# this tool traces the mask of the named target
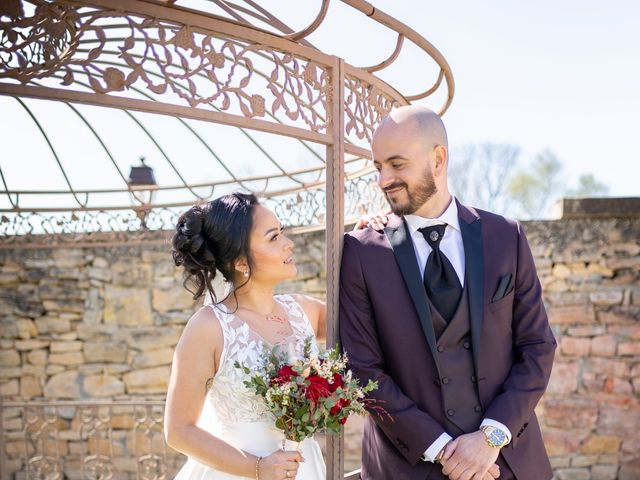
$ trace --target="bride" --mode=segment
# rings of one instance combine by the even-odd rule
[[[323,480],[327,473],[318,442],[311,438],[303,440],[298,451],[284,451],[279,449],[284,435],[275,426],[275,420],[262,401],[244,386],[244,373],[233,365],[237,361],[251,367],[255,366],[264,346],[280,346],[294,355],[301,355],[305,338],[310,336],[320,339],[324,335],[326,306],[321,302],[305,295],[275,295],[274,286],[295,277],[297,271],[293,255],[293,242],[283,234],[282,227],[274,213],[259,203],[254,195],[234,193],[200,206],[194,206],[180,216],[172,242],[175,264],[184,267],[185,287],[197,298],[209,294],[214,301],[202,307],[189,319],[175,350],[165,409],[165,435],[168,445],[190,457],[176,479],[230,480],[244,478],[264,480],[286,479]],[[231,286],[231,292],[223,298],[216,298],[214,283],[220,283],[220,273]],[[318,350],[314,339],[313,348]]]

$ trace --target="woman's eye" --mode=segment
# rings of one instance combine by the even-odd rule
[[[271,237],[271,241],[272,241],[276,240],[279,235],[280,234],[276,234]]]

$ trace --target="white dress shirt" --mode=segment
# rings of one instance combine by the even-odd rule
[[[405,215],[405,219],[409,228],[421,274],[423,277],[427,260],[432,251],[431,247],[418,229],[437,224],[447,224],[445,232],[440,244],[440,250],[451,263],[463,287],[465,283],[465,262],[463,241],[459,221],[457,204],[455,199],[452,195],[449,206],[438,218],[427,218],[414,215]],[[423,460],[433,462],[439,453],[449,441],[453,439],[446,431],[428,447],[423,456]],[[491,425],[505,432],[509,441],[511,441],[511,433],[507,427],[500,422],[485,417],[480,426]]]

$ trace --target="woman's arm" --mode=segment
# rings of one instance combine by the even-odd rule
[[[207,432],[196,425],[205,400],[207,380],[215,374],[223,344],[223,333],[218,320],[210,307],[203,307],[190,318],[177,345],[174,355],[165,409],[165,437],[168,445],[180,452],[210,467],[236,475],[254,478],[257,458],[234,447]]]

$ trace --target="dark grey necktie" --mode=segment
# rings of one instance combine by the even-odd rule
[[[449,322],[453,316],[458,306],[462,292],[462,287],[455,270],[448,258],[440,251],[440,243],[445,233],[446,225],[442,224],[425,227],[418,229],[432,248],[432,251],[427,260],[423,279],[424,287],[429,298],[435,307],[445,320]]]

